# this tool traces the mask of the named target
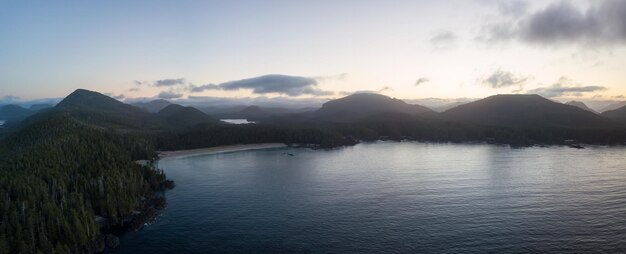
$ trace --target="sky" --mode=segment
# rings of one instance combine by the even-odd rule
[[[7,100],[27,100],[62,97],[79,88],[98,91],[120,99],[147,98],[182,99],[225,98],[265,98],[320,99],[341,97],[358,91],[371,91],[402,99],[433,98],[478,98],[507,93],[536,93],[552,99],[623,100],[626,92],[626,0],[551,1],[544,0],[356,1],[271,1],[42,1],[0,0],[0,98]]]

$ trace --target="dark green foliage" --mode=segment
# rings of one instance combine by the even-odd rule
[[[195,126],[199,124],[217,124],[221,122],[192,107],[186,107],[176,104],[170,104],[164,108],[155,115],[155,119],[162,121],[172,128],[184,128],[191,127]]]
[[[620,126],[617,123],[591,112],[567,105],[551,101],[538,95],[496,95],[480,100],[452,108],[442,114],[442,118],[448,121],[483,126],[515,128],[552,128],[575,129],[594,129],[599,130],[614,129]]]
[[[94,216],[121,217],[128,215],[138,204],[138,199],[150,191],[151,185],[156,185],[165,179],[162,172],[133,163],[132,156],[148,158],[152,155],[152,147],[142,136],[129,133],[121,134],[103,129],[96,129],[75,120],[66,114],[52,114],[25,127],[15,134],[1,140],[0,157],[0,253],[66,253],[85,245],[99,235],[99,228],[94,220]]]
[[[624,127],[610,120],[570,106],[555,103],[537,96],[494,97],[462,106],[440,115],[423,108],[386,97],[366,95],[351,97],[347,100],[326,103],[326,108],[318,112],[265,118],[263,124],[243,125],[229,125],[220,123],[196,109],[171,104],[156,114],[152,114],[95,92],[77,90],[52,109],[36,114],[23,121],[19,127],[0,129],[0,253],[62,253],[75,252],[97,238],[100,232],[94,217],[98,215],[119,222],[141,204],[140,197],[149,195],[154,190],[174,185],[165,181],[165,176],[161,170],[135,164],[134,160],[153,159],[156,151],[200,148],[224,145],[277,142],[292,144],[312,144],[322,148],[356,144],[356,140],[390,139],[394,140],[409,139],[438,142],[483,141],[521,146],[537,144],[561,144],[569,138],[581,143],[622,144],[626,141]],[[149,207],[148,212],[140,215],[146,219],[156,212],[155,207]],[[165,200],[156,200],[156,207],[165,206]],[[133,222],[142,225],[129,225],[137,229],[144,224],[140,221]]]
[[[191,129],[183,131],[175,131],[162,133],[155,136],[155,143],[160,150],[171,150],[190,149],[207,147],[225,145],[263,143],[271,143],[276,142],[290,144],[315,144],[321,147],[334,147],[354,144],[354,140],[343,136],[336,132],[315,128],[298,126],[286,127],[282,127],[270,125],[199,125]]]

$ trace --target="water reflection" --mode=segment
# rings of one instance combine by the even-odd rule
[[[167,194],[170,204],[158,222],[138,233],[130,233],[123,238],[121,253],[222,252],[401,253],[431,252],[621,252],[626,247],[626,167],[623,161],[625,148],[591,147],[582,150],[556,147],[515,149],[501,146],[378,142],[331,150],[279,149],[168,159],[159,162],[168,175],[177,181],[177,188]],[[285,156],[286,151],[296,156]]]

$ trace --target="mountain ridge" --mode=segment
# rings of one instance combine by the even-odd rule
[[[610,120],[585,110],[552,101],[538,95],[503,94],[491,96],[483,99],[458,106],[446,111],[442,115],[443,119],[462,123],[489,126],[544,128],[549,127],[581,129],[589,129],[596,128],[603,129],[617,127],[616,123]]]

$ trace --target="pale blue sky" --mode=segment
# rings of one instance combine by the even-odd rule
[[[301,97],[335,97],[354,91],[368,90],[402,98],[443,97],[481,97],[499,93],[524,93],[533,91],[554,97],[610,98],[626,95],[625,59],[626,25],[618,15],[608,19],[607,27],[615,27],[597,35],[591,26],[586,34],[568,29],[585,26],[585,22],[614,9],[626,8],[619,0],[559,2],[508,0],[398,1],[12,1],[0,0],[0,96],[16,96],[26,99],[63,96],[79,87],[127,97],[153,97],[164,92],[170,96],[222,96],[227,97],[258,96],[251,90],[210,89],[192,93],[190,87],[253,78],[269,74],[278,74],[314,79],[313,87],[322,93],[297,95]],[[157,80],[181,78],[185,81],[173,86],[154,86]],[[564,21],[544,24],[546,15]],[[570,20],[571,13],[580,14],[581,18]],[[416,80],[428,80],[416,86]],[[547,27],[553,30],[541,30],[536,27]]]

